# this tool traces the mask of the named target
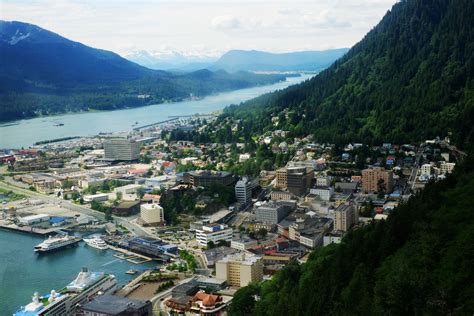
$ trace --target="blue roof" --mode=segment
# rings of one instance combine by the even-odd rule
[[[49,222],[52,223],[59,223],[65,221],[65,218],[64,217],[60,217],[54,216],[50,218]]]

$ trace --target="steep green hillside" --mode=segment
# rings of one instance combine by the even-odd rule
[[[368,143],[417,141],[430,137],[452,133],[452,138],[465,144],[473,143],[474,136],[471,130],[474,119],[474,2],[470,0],[408,0],[396,4],[383,20],[343,57],[310,81],[274,94],[266,95],[248,102],[241,106],[234,106],[228,109],[224,117],[242,118],[252,132],[257,133],[270,129],[281,129],[293,131],[295,135],[314,134],[319,141],[336,142],[363,141]],[[271,124],[271,117],[279,117],[278,127]]]

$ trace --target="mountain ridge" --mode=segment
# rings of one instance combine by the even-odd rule
[[[205,72],[195,72],[179,74],[149,69],[127,60],[114,52],[93,48],[66,38],[30,23],[0,21],[0,121],[6,121],[65,112],[86,111],[90,109],[109,110],[153,104],[169,101],[177,101],[187,98],[191,95],[198,97],[220,92],[273,83],[286,79],[284,75],[258,75],[250,73]]]

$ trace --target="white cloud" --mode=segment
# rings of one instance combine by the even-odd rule
[[[241,22],[237,17],[230,15],[221,15],[223,16],[218,16],[212,19],[212,20],[211,24],[214,29],[221,30],[232,30],[237,29],[242,27],[242,23]]]
[[[71,39],[95,47],[112,50],[122,54],[132,51],[140,50],[192,52],[197,54],[224,52],[229,49],[254,49],[279,52],[312,49],[319,49],[351,46],[361,39],[380,19],[396,0],[277,0],[273,1],[219,0],[162,0],[158,1],[146,0],[127,1],[123,0],[109,1],[80,0],[0,0],[0,19],[18,20],[36,24]]]

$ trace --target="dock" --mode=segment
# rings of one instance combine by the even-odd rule
[[[122,248],[119,248],[109,245],[109,248],[117,252],[112,255],[115,257],[124,260],[126,260],[134,264],[140,264],[145,262],[149,262],[155,259],[139,254],[138,254]]]
[[[137,131],[142,129],[155,126],[161,124],[177,120],[180,118],[178,117],[174,117],[176,118],[171,118],[167,120],[157,122],[141,126],[133,128],[133,131]]]
[[[28,226],[19,226],[15,224],[8,225],[6,224],[2,221],[0,221],[0,229],[4,229],[18,232],[31,234],[43,236],[50,235],[54,235],[58,233],[64,227],[60,227],[50,228],[46,229]]]

